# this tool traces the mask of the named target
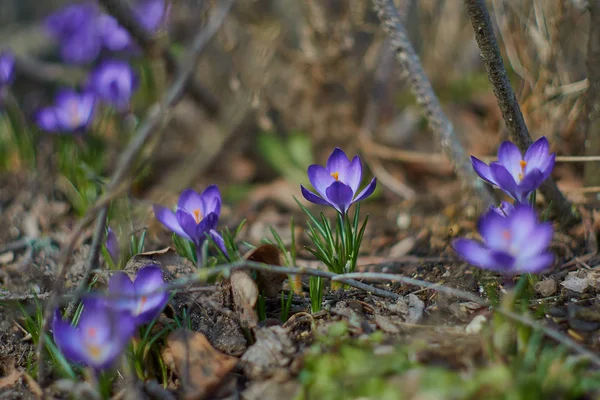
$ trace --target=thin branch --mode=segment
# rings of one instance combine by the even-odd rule
[[[494,307],[487,301],[468,292],[427,282],[392,274],[378,273],[350,273],[336,276],[333,280],[341,280],[350,278],[383,281],[400,282],[433,290],[458,297],[462,299],[474,302],[485,307],[492,307],[493,311],[503,315],[511,319],[542,333],[574,351],[586,357],[597,366],[600,367],[600,357],[580,344],[576,342],[556,329],[544,325],[524,315],[520,315],[501,307]]]
[[[225,0],[211,13],[208,23],[195,37],[177,77],[168,91],[159,107],[151,112],[137,130],[134,137],[125,150],[120,156],[113,174],[106,189],[107,194],[104,199],[111,198],[111,192],[120,188],[122,180],[126,177],[143,146],[154,134],[162,130],[172,109],[181,98],[182,94],[191,78],[202,51],[207,43],[214,35],[222,24],[234,0]],[[76,241],[85,225],[79,224],[76,230],[71,236],[68,244],[61,255],[52,294],[44,310],[44,316],[42,332],[46,332],[49,327],[54,308],[66,275],[67,267],[70,262]],[[42,382],[44,378],[43,350],[45,345],[45,335],[41,334],[37,347],[38,369],[38,381]],[[91,221],[90,213],[84,219]],[[102,209],[94,205],[93,210]]]
[[[164,58],[166,65],[167,72],[171,75],[178,74],[180,67],[177,58],[169,48],[161,45],[160,41],[158,40],[140,24],[135,14],[125,1],[121,0],[99,0],[104,7],[130,34],[134,39],[150,57],[156,57],[157,55]],[[219,105],[216,97],[205,88],[196,78],[192,77],[186,89],[186,90],[195,101],[204,107],[211,116],[215,116],[219,111]]]
[[[472,168],[470,161],[462,145],[455,132],[452,124],[443,111],[439,101],[409,40],[405,29],[401,21],[400,15],[392,0],[373,0],[374,7],[381,22],[383,28],[389,35],[392,47],[402,68],[407,72],[411,89],[418,103],[424,108],[426,117],[433,132],[442,150],[451,162],[457,175],[482,204],[486,208],[493,203],[492,196]]]
[[[484,0],[464,0],[467,10],[490,82],[510,135],[511,140],[515,142],[520,149],[524,153],[533,142],[530,136],[517,100],[509,80],[507,74],[489,15]],[[556,211],[557,220],[564,227],[570,227],[577,223],[579,219],[575,215],[572,207],[560,191],[554,182],[549,178],[540,186],[540,191]]]
[[[84,291],[89,285],[92,275],[92,271],[97,268],[99,261],[99,256],[102,246],[102,244],[106,227],[108,212],[108,206],[105,206],[100,212],[97,218],[96,226],[94,230],[93,238],[90,250],[84,271],[84,276],[82,277],[78,286],[78,291]],[[72,301],[67,308],[65,316],[70,319],[74,313],[77,303],[76,301]]]

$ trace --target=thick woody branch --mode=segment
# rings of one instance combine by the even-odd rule
[[[401,66],[407,73],[411,90],[417,101],[424,109],[427,120],[442,150],[451,162],[455,172],[462,181],[482,203],[484,208],[494,203],[491,195],[473,170],[469,159],[462,145],[455,132],[453,125],[443,111],[439,101],[409,40],[399,13],[392,0],[373,0],[374,7],[381,22],[383,28],[389,36],[392,47]]]
[[[484,0],[465,0],[466,8],[474,30],[475,35],[487,73],[504,120],[508,129],[511,140],[516,143],[520,150],[524,153],[533,142],[530,136],[517,100],[509,80],[507,74],[489,15]],[[552,206],[557,220],[564,227],[569,227],[578,222],[571,205],[562,194],[553,180],[549,179],[539,188],[541,192]]]

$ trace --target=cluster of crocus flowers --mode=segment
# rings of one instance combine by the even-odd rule
[[[46,28],[50,35],[58,42],[62,59],[67,62],[75,64],[86,64],[94,61],[100,54],[103,49],[111,51],[120,51],[133,49],[133,41],[128,32],[111,16],[102,12],[96,4],[90,3],[69,5],[49,16],[46,21]],[[151,34],[155,33],[166,18],[168,10],[164,0],[137,0],[133,6],[133,11],[139,23]]]
[[[529,147],[524,156],[515,144],[507,141],[501,144],[498,151],[498,161],[488,165],[475,157],[471,157],[473,168],[482,179],[491,184],[498,187],[517,202],[526,202],[529,195],[533,192],[551,175],[555,162],[555,153],[549,154],[549,142],[545,137],[541,137]]]
[[[549,154],[549,143],[543,136],[530,146],[524,156],[512,142],[502,142],[498,152],[498,161],[487,165],[475,157],[471,157],[474,169],[485,181],[500,188],[514,200],[515,204],[504,201],[497,207],[493,207],[480,218],[478,228],[482,241],[462,238],[453,241],[453,247],[460,257],[475,266],[501,273],[508,276],[524,273],[539,273],[550,267],[554,260],[554,256],[548,249],[551,243],[553,232],[552,224],[546,222],[540,223],[532,204],[528,204],[529,197],[551,174],[555,161],[555,153]]]
[[[362,166],[360,158],[356,155],[351,161],[340,148],[335,148],[326,163],[325,167],[315,164],[308,167],[308,179],[318,194],[309,191],[301,185],[301,191],[306,200],[316,204],[330,206],[336,209],[340,214],[345,215],[352,204],[365,199],[373,193],[376,187],[376,178],[373,178],[369,184],[359,193],[359,187],[362,180]]]
[[[76,326],[62,318],[60,311],[56,309],[52,325],[52,329],[55,342],[66,358],[72,362],[90,367],[98,371],[112,367],[136,332],[136,328],[155,319],[167,303],[169,298],[169,293],[163,289],[164,281],[162,270],[156,265],[151,264],[140,269],[134,282],[123,271],[115,272],[109,281],[108,288],[108,295],[91,295],[83,299],[83,308]]]
[[[176,210],[175,212],[161,205],[154,205],[154,212],[157,219],[166,227],[181,238],[191,241],[195,246],[198,259],[198,263],[201,263],[201,250],[204,243],[209,237],[216,243],[224,254],[227,255],[223,238],[216,230],[220,215],[222,202],[220,191],[216,185],[210,185],[200,194],[192,189],[187,189],[182,192],[179,198]]]

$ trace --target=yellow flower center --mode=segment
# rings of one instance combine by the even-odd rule
[[[333,172],[329,174],[337,181],[339,181],[339,172],[335,171],[337,172]]]
[[[525,170],[525,168],[527,164],[527,162],[523,160],[522,159],[519,163],[521,168],[521,172],[518,175],[519,180],[522,180],[524,176]]]
[[[88,344],[86,347],[86,348],[88,352],[94,359],[98,359],[102,353],[101,347],[100,346]]]
[[[194,209],[193,212],[192,211],[196,223],[198,224],[202,221],[203,217],[203,215],[200,209]]]

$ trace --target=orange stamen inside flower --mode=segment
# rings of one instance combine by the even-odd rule
[[[333,172],[329,174],[337,181],[339,181],[339,172],[335,171],[337,172]]]
[[[508,230],[504,230],[506,231],[503,231],[502,235],[506,240],[510,240],[511,236],[511,234]]]
[[[142,296],[140,300],[140,302],[137,311],[137,315],[141,314],[146,303],[148,299],[147,296]]]
[[[202,221],[203,217],[203,215],[200,209],[194,209],[193,211],[193,215],[196,222],[198,224]]]
[[[521,171],[522,172],[518,174],[519,180],[522,180],[524,176],[525,170],[525,168],[527,164],[527,162],[523,160],[522,160],[518,163],[520,163]]]
[[[88,336],[93,338],[94,337],[96,336],[96,329],[94,328],[88,328],[87,332]]]
[[[79,126],[80,122],[79,107],[77,101],[73,100],[69,102],[68,106],[68,110],[70,117],[72,125],[75,127]]]

